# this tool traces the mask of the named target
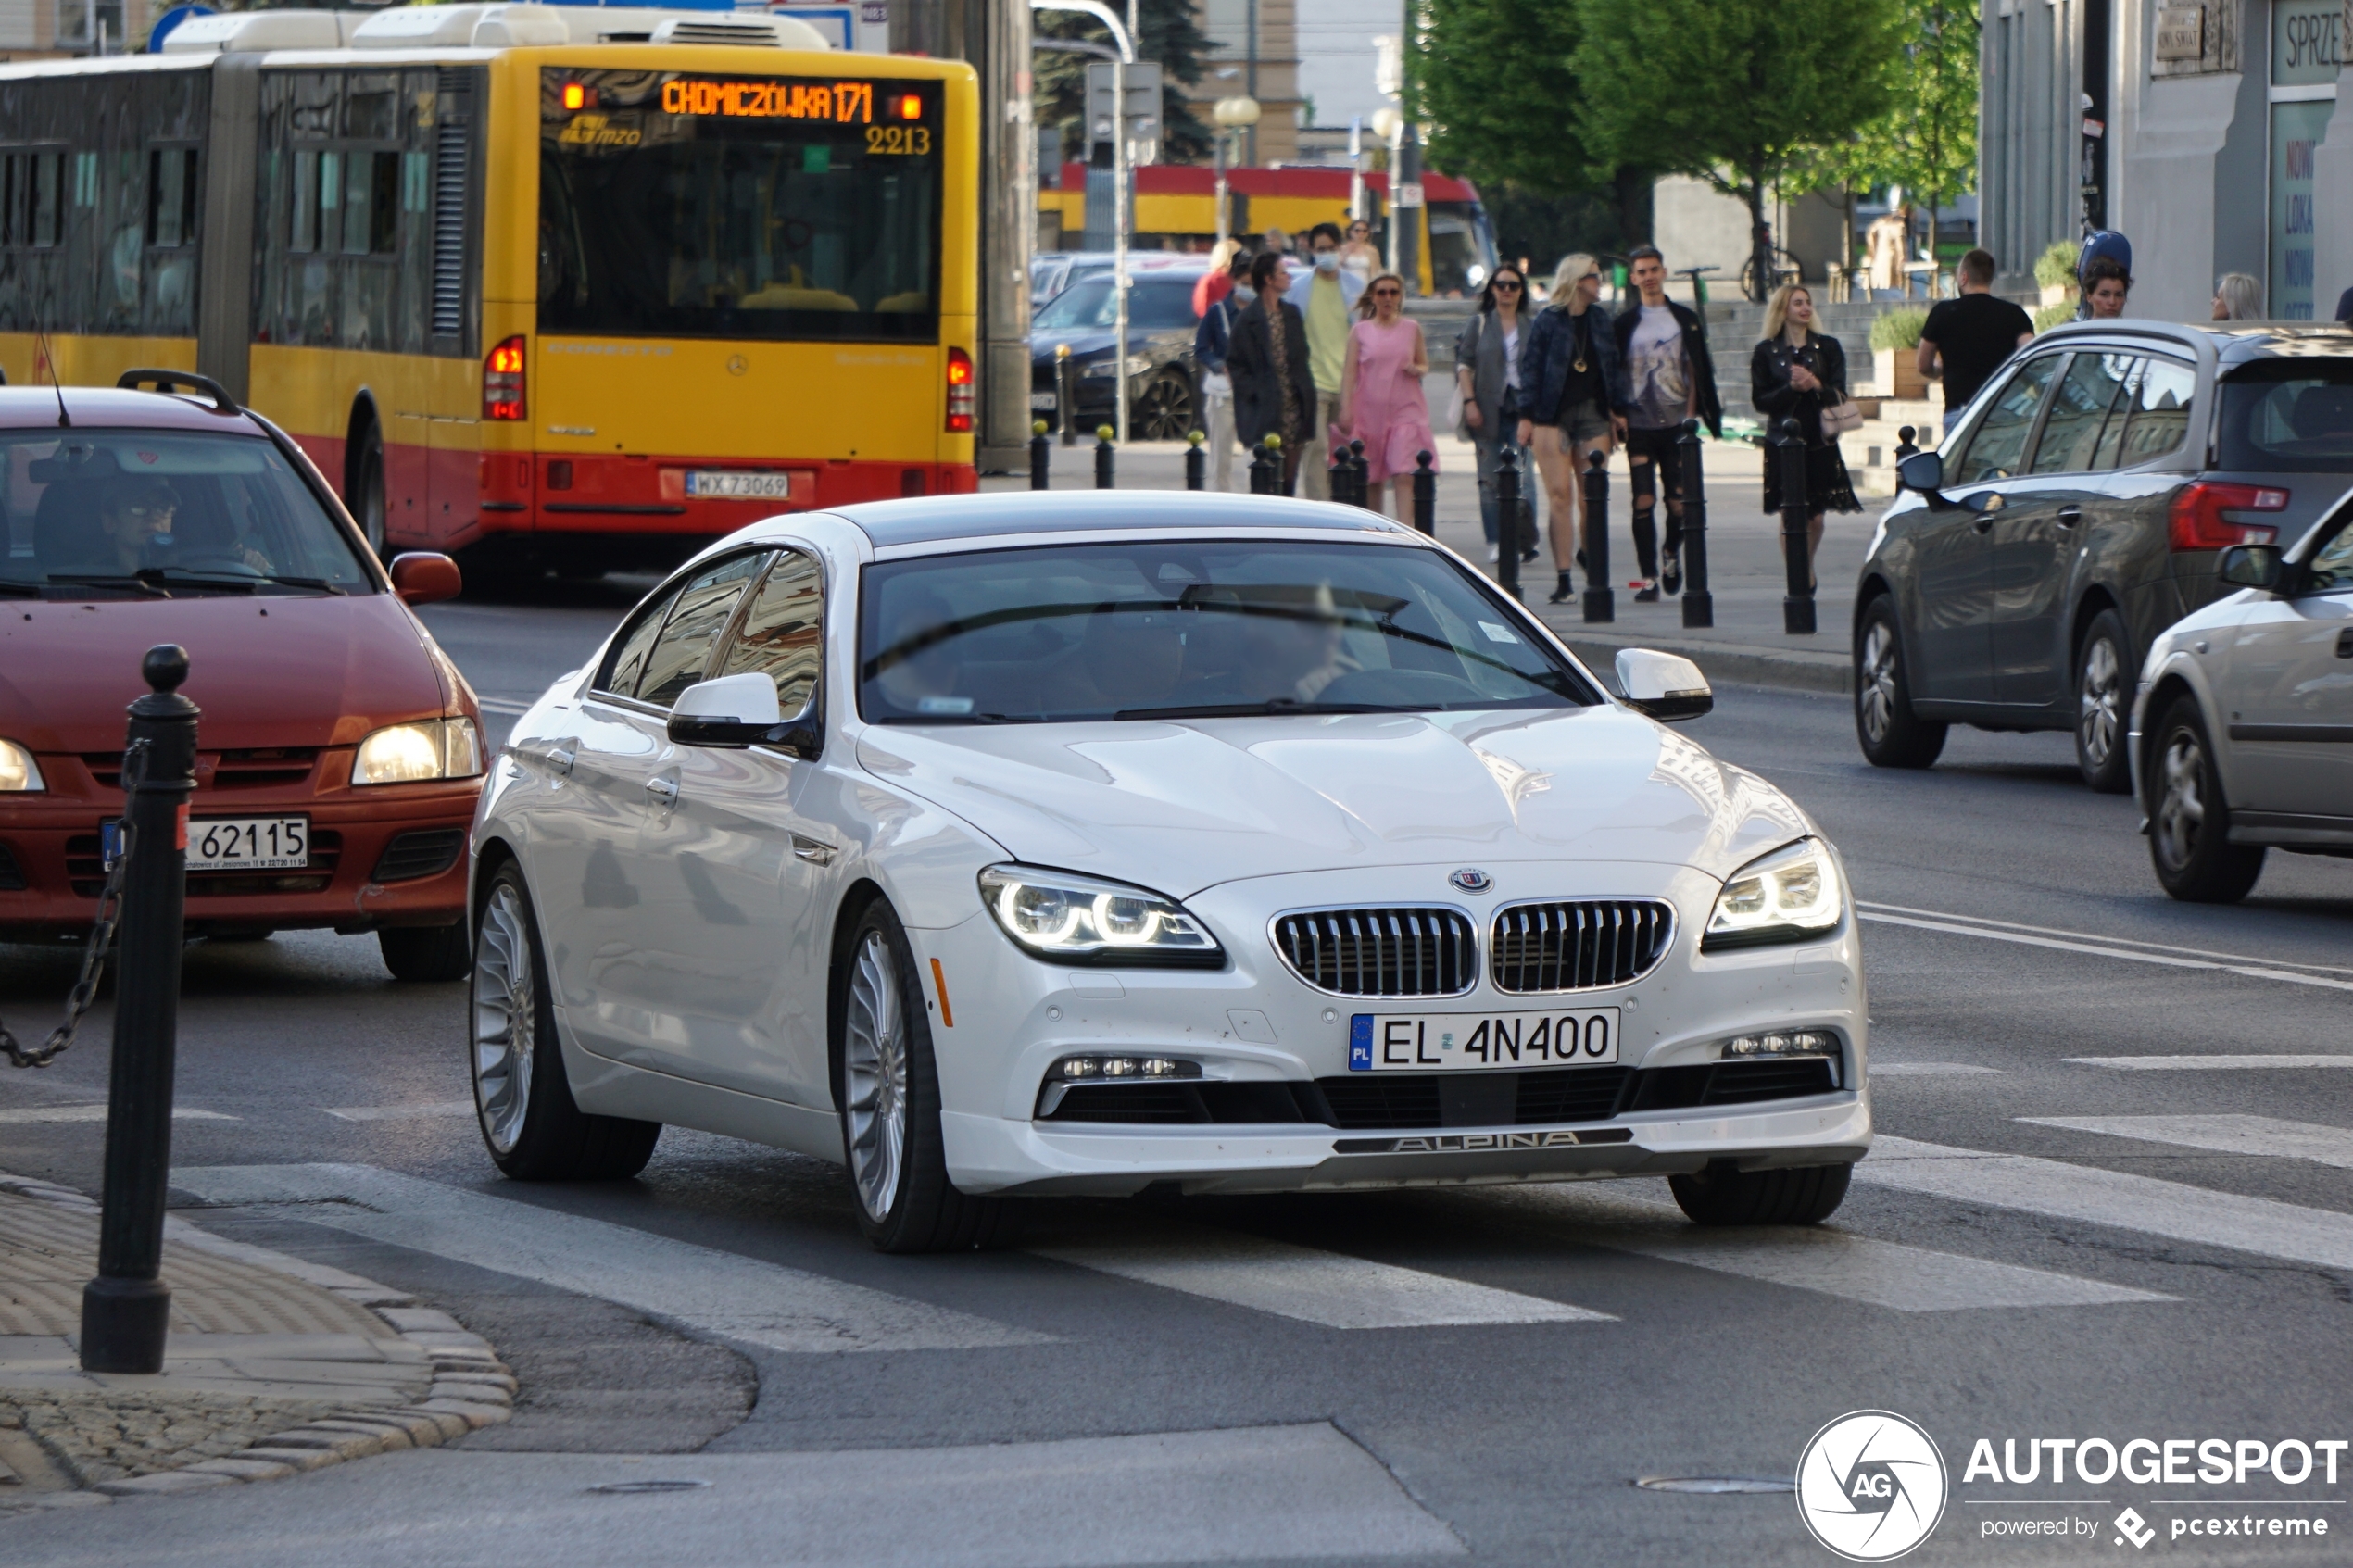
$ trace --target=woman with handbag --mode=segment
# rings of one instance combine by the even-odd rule
[[[1836,338],[1814,332],[1815,311],[1810,294],[1802,284],[1788,283],[1775,290],[1767,306],[1764,337],[1752,355],[1752,399],[1776,434],[1782,420],[1796,420],[1805,446],[1809,571],[1822,536],[1826,511],[1860,512],[1836,437],[1861,425],[1861,414],[1850,397],[1843,349]],[[1765,447],[1764,509],[1769,515],[1781,511],[1780,450],[1770,441]]]
[[[1234,390],[1227,361],[1235,322],[1248,301],[1239,295],[1247,283],[1252,257],[1237,248],[1230,256],[1225,276],[1228,281],[1227,289],[1211,299],[1202,311],[1193,347],[1205,414],[1205,432],[1212,465],[1211,488],[1220,492],[1231,491],[1234,449],[1237,431]]]
[[[1478,307],[1456,344],[1458,433],[1474,446],[1482,520],[1490,563],[1500,560],[1500,530],[1495,478],[1503,451],[1513,448],[1520,417],[1517,353],[1528,305],[1526,275],[1515,263],[1503,262],[1482,290]],[[1533,559],[1537,552],[1532,500],[1538,483],[1520,453],[1522,520],[1516,532],[1523,560]]]
[[[1428,372],[1428,355],[1419,323],[1403,317],[1403,281],[1397,273],[1380,273],[1372,280],[1360,302],[1358,321],[1352,328],[1344,349],[1339,430],[1363,442],[1367,506],[1379,510],[1378,494],[1384,480],[1390,481],[1399,521],[1414,521],[1411,487],[1421,453],[1432,454],[1431,470],[1436,472],[1435,445],[1422,380]]]

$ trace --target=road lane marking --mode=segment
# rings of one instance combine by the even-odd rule
[[[2353,1054],[2247,1054],[2085,1057],[2061,1059],[2065,1063],[2099,1066],[2120,1071],[2207,1071],[2353,1068]]]
[[[1884,1062],[1872,1060],[1868,1067],[1868,1076],[1947,1076],[1990,1074],[1999,1075],[2001,1070],[1970,1063],[1928,1061]]]
[[[529,711],[532,703],[501,698],[477,696],[478,707],[484,711],[512,717],[519,717]]]
[[[2353,1130],[2246,1114],[2209,1114],[2017,1118],[2024,1123],[2226,1153],[2307,1160],[2341,1169],[2353,1169]]]
[[[1881,1135],[1854,1173],[1856,1184],[2099,1224],[2184,1242],[2336,1269],[2353,1269],[2353,1215],[2044,1158],[1953,1148]]]
[[[2353,970],[2340,966],[2294,963],[2272,958],[2233,954],[1963,915],[1858,900],[1857,914],[1866,921],[2172,967],[2228,972],[2251,978],[2353,991]]]
[[[102,1123],[107,1119],[108,1106],[102,1103],[0,1109],[0,1124]],[[174,1121],[239,1121],[239,1117],[198,1109],[175,1107],[171,1114]]]
[[[1610,1314],[1441,1275],[1207,1226],[1172,1221],[1151,1225],[1141,1233],[1126,1227],[1113,1239],[1051,1242],[1026,1248],[1035,1255],[1139,1282],[1337,1329],[1399,1328],[1614,1321]]]
[[[337,1108],[320,1108],[328,1115],[350,1122],[371,1122],[418,1119],[471,1117],[475,1114],[475,1104],[471,1099],[379,1106]]]
[[[182,1168],[172,1172],[171,1185],[218,1205],[304,1205],[294,1218],[632,1307],[655,1317],[761,1348],[796,1352],[980,1348],[1048,1343],[1051,1336],[748,1257],[363,1165],[302,1164]]]
[[[2166,1302],[2177,1298],[2079,1277],[1883,1241],[1836,1229],[1810,1226],[1729,1229],[1690,1225],[1672,1203],[1603,1189],[1598,1184],[1567,1184],[1508,1194],[1516,1203],[1571,1221],[1560,1233],[1577,1242],[1905,1311],[1924,1311]]]

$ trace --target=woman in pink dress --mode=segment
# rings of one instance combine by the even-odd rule
[[[1378,491],[1385,479],[1392,481],[1398,520],[1412,521],[1411,480],[1419,452],[1436,452],[1422,381],[1429,367],[1420,325],[1402,317],[1403,280],[1391,272],[1375,276],[1363,296],[1359,310],[1365,317],[1352,328],[1345,353],[1339,425],[1365,445],[1368,504],[1378,509]]]

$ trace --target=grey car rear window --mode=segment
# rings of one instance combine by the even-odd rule
[[[2258,361],[2233,373],[2221,385],[2218,458],[2223,471],[2353,473],[2353,358],[2298,358]]]

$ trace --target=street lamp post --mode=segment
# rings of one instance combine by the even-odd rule
[[[1127,385],[1128,332],[1127,252],[1130,220],[1130,161],[1126,126],[1126,69],[1136,63],[1132,33],[1101,0],[1029,0],[1033,10],[1076,11],[1095,18],[1112,35],[1117,49],[1112,60],[1114,120],[1112,129],[1114,222],[1114,374],[1117,440],[1124,445],[1129,437],[1129,395]]]
[[[1216,239],[1222,243],[1231,236],[1231,224],[1227,173],[1229,137],[1238,136],[1260,120],[1262,109],[1254,99],[1245,94],[1224,97],[1214,104],[1212,116],[1219,128],[1214,145],[1215,178],[1214,190]]]
[[[1399,142],[1403,130],[1403,119],[1395,107],[1385,107],[1373,114],[1370,126],[1376,137],[1389,146],[1387,238],[1386,270],[1402,277],[1401,250]]]

